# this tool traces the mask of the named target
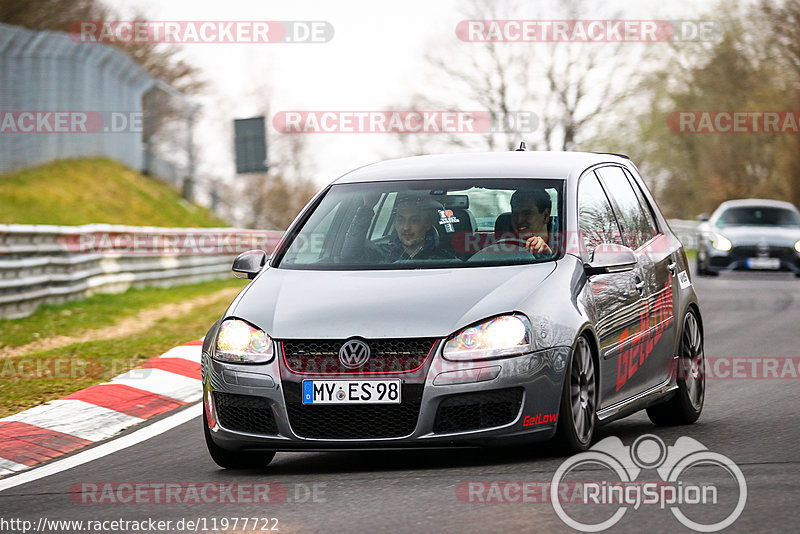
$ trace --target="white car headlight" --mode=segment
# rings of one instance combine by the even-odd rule
[[[520,315],[506,315],[497,317],[480,324],[466,328],[448,339],[443,350],[444,358],[450,360],[476,360],[524,354],[533,351],[530,321],[525,317]]]
[[[800,253],[800,240],[796,242],[794,247],[797,252]]]
[[[732,246],[731,242],[726,238],[720,234],[712,232],[709,236],[710,239],[714,248],[721,251],[727,251],[731,250]]]
[[[273,358],[273,346],[272,339],[263,331],[258,329],[239,319],[228,319],[223,322],[217,337],[216,348],[214,352],[214,359],[234,363],[267,363]]]

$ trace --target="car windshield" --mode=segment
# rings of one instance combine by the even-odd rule
[[[733,207],[726,210],[720,215],[716,223],[718,227],[727,226],[741,225],[752,226],[764,226],[795,227],[800,226],[800,213],[792,210],[782,208],[770,207],[751,206],[749,207]]]
[[[333,185],[300,224],[277,254],[273,265],[279,268],[324,270],[369,269],[449,268],[537,263],[555,260],[559,252],[556,236],[562,235],[559,218],[563,200],[563,179],[513,179],[468,179],[392,181]]]

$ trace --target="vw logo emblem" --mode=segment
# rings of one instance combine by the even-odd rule
[[[370,350],[368,345],[363,341],[355,339],[351,339],[343,344],[339,351],[339,360],[343,367],[353,369],[363,366],[368,360],[370,356]]]

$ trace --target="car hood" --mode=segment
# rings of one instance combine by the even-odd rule
[[[726,226],[722,227],[714,227],[714,231],[724,236],[731,241],[734,246],[766,244],[772,246],[783,246],[794,247],[794,245],[800,238],[800,228],[765,226]]]
[[[269,268],[255,279],[236,303],[228,310],[228,314],[250,321],[276,339],[302,339],[317,338],[342,339],[357,336],[368,338],[409,337],[444,337],[465,326],[496,314],[512,311],[554,271],[556,262],[532,265],[446,269],[375,271],[320,271],[279,269]]]

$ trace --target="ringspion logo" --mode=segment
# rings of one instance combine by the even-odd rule
[[[743,511],[747,498],[747,483],[741,470],[729,457],[710,451],[697,440],[687,437],[679,437],[673,446],[667,446],[658,436],[647,434],[637,438],[631,446],[625,446],[618,437],[607,437],[586,451],[572,456],[560,465],[553,476],[550,488],[550,502],[559,518],[570,527],[581,532],[599,532],[615,526],[631,509],[636,510],[643,506],[657,505],[661,508],[668,508],[675,518],[686,527],[699,532],[715,532],[728,527],[736,521]],[[692,479],[692,469],[703,465],[703,477],[716,470],[726,482],[731,478],[735,483],[735,490],[731,492],[730,485],[696,481]],[[570,506],[559,498],[559,490],[569,477],[580,478],[568,482],[579,490],[581,499]],[[697,506],[725,508],[709,522],[691,518],[691,511]],[[635,484],[643,471],[655,470],[659,477],[659,482]],[[597,468],[608,470],[610,481],[597,481]],[[580,480],[581,476],[590,476],[592,480]],[[591,507],[592,514],[584,513]]]

